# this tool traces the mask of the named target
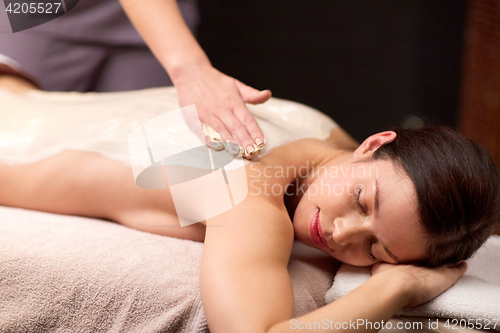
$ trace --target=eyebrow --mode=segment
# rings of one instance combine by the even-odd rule
[[[381,245],[385,251],[392,259],[396,261],[396,264],[400,264],[401,262],[387,247],[379,238],[379,241]]]
[[[379,207],[379,197],[380,195],[378,183],[377,179],[375,179],[375,183],[374,190],[375,194],[374,195],[374,207],[375,215],[379,214],[378,213]],[[385,251],[391,258],[391,259],[395,260],[397,264],[400,264],[401,262],[387,247],[380,239],[378,240],[382,247]]]
[[[378,183],[377,179],[375,179],[374,194],[374,211],[376,216],[378,214],[379,206],[379,192]]]

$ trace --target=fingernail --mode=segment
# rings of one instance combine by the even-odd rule
[[[209,143],[209,147],[217,151],[223,150],[224,148],[224,144],[222,142],[218,141],[213,141]]]
[[[229,140],[227,140],[224,145],[224,146],[228,152],[234,155],[239,153],[242,150],[240,146],[235,143],[234,143]]]
[[[246,149],[246,154],[249,155],[255,151],[254,147],[250,145],[248,145]]]
[[[257,139],[256,137],[255,142],[256,147],[261,148],[264,146],[264,141],[262,139],[258,138]]]

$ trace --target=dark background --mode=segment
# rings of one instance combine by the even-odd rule
[[[396,126],[420,126],[422,122],[455,125],[459,101],[461,66],[466,15],[466,0],[222,0],[200,0],[201,21],[198,36],[200,43],[216,68],[258,89],[271,89],[274,97],[289,99],[310,105],[329,115],[358,140],[362,140],[369,135]]]

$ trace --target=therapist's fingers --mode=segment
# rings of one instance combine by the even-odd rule
[[[264,136],[257,122],[252,114],[251,114],[243,103],[234,106],[234,114],[238,120],[242,123],[249,135],[249,138],[244,141],[240,141],[240,138],[237,137],[239,141],[245,143],[241,146],[246,147],[253,144],[255,150],[261,149],[264,144]]]
[[[235,143],[236,143],[234,139],[229,131],[219,118],[214,115],[210,115],[208,118],[203,120],[203,122],[211,126],[215,132],[216,131],[219,134],[223,142],[225,142],[229,141]]]
[[[187,71],[182,77],[177,79],[175,83],[179,94],[179,102],[181,106],[195,104],[201,121],[214,129],[221,137],[222,141],[238,142],[245,152],[244,157],[253,157],[257,151],[261,149],[265,141],[263,134],[254,118],[245,106],[245,102],[257,104],[267,101],[271,95],[271,91],[259,91],[242,83],[237,80],[222,73],[210,66],[198,68],[194,71]]]
[[[233,112],[223,112],[219,117],[219,119],[224,125],[227,128],[228,132],[236,138],[239,144],[245,151],[247,156],[251,154],[257,150],[253,139],[250,134],[247,130],[246,126],[237,118]],[[253,120],[253,117],[250,113],[250,116]],[[222,135],[219,131],[215,130],[220,134]]]
[[[260,91],[245,84],[235,79],[235,83],[238,90],[244,102],[252,104],[260,104],[265,102],[271,98],[272,94],[270,90],[266,90]]]

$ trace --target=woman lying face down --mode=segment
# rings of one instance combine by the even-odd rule
[[[303,139],[281,146],[246,166],[248,195],[242,202],[224,213],[197,224],[186,227],[173,227],[178,222],[170,190],[145,190],[136,186],[129,167],[94,153],[69,150],[31,165],[0,166],[0,204],[52,212],[106,218],[134,228],[167,236],[205,241],[200,278],[202,300],[211,332],[274,332],[289,331],[293,307],[293,294],[287,268],[294,238],[349,264],[364,266],[374,265],[372,277],[360,287],[336,301],[297,319],[301,321],[320,321],[347,322],[361,318],[367,321],[387,321],[400,307],[424,303],[445,290],[464,274],[467,265],[458,263],[470,257],[486,239],[499,218],[499,179],[496,169],[485,151],[456,132],[442,127],[417,130],[401,130],[378,133],[368,138],[354,150],[343,148],[348,139],[340,130],[334,130],[328,140]]]

